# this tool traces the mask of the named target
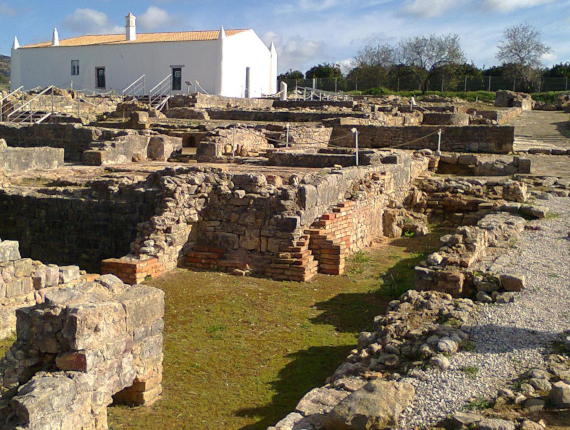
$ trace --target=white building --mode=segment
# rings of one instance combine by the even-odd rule
[[[53,85],[68,89],[73,81],[73,88],[105,92],[113,90],[118,94],[143,75],[147,92],[167,77],[172,94],[185,93],[190,90],[231,97],[258,97],[264,94],[273,94],[277,92],[277,54],[273,43],[268,49],[253,30],[232,30],[202,31],[154,33],[136,33],[135,18],[131,13],[126,18],[126,34],[89,35],[60,40],[56,28],[51,42],[20,46],[16,37],[11,54],[11,89],[23,86],[25,90]]]

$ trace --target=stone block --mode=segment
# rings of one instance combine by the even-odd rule
[[[116,298],[123,304],[126,312],[127,330],[131,332],[158,319],[163,318],[164,314],[164,292],[154,288],[138,285],[130,288],[124,293]]]
[[[11,241],[7,240],[0,242],[0,263],[10,261],[19,260],[21,257],[19,251],[19,243],[16,241]]]
[[[78,266],[63,266],[59,268],[59,284],[66,284],[70,282],[74,281],[80,278],[80,270]]]
[[[515,275],[504,274],[500,275],[500,279],[502,287],[507,291],[512,292],[518,292],[522,291],[525,287],[525,276],[523,275],[519,276]]]

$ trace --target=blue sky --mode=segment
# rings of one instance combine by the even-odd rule
[[[499,64],[495,57],[496,47],[506,27],[524,22],[530,23],[542,33],[542,38],[553,50],[542,60],[546,66],[570,60],[570,0],[243,0],[180,0],[130,1],[98,0],[90,1],[0,0],[0,54],[9,55],[14,35],[18,36],[21,45],[50,40],[53,28],[58,27],[60,39],[83,34],[124,32],[124,16],[131,12],[137,16],[137,31],[144,32],[217,29],[222,25],[226,28],[252,28],[268,44],[274,40],[280,57],[279,68],[281,72],[291,68],[305,71],[313,65],[324,62],[348,64],[361,47],[369,43],[397,43],[400,39],[421,35],[454,33],[458,34],[467,57],[480,67]]]

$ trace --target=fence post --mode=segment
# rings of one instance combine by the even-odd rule
[[[565,87],[565,91],[568,91],[568,77],[566,77]]]
[[[338,90],[338,78],[335,78],[335,95],[337,94]]]
[[[288,149],[289,145],[289,139],[290,125],[288,122],[286,125],[286,146]]]
[[[488,91],[491,92],[491,78],[493,77],[489,76]]]
[[[51,113],[53,116],[54,110],[54,88],[52,85],[51,93],[52,92],[51,103],[52,107],[51,105]]]
[[[513,81],[513,92],[516,92],[516,78],[514,78]]]
[[[437,131],[438,137],[438,145],[436,153],[436,155],[440,156],[441,154],[441,143],[442,129],[438,129],[438,133]]]
[[[465,76],[465,80],[464,91],[466,94],[467,90],[467,76]]]
[[[235,150],[236,152],[235,145],[235,137],[236,127],[235,124],[232,130],[232,157],[235,157]]]
[[[359,144],[358,137],[359,133],[357,129],[356,128],[352,128],[352,131],[354,135],[355,147],[355,160],[356,166],[359,166]]]
[[[443,94],[444,90],[444,78],[442,75],[441,86],[441,91]]]

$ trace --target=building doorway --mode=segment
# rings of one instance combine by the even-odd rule
[[[179,91],[181,90],[182,78],[182,68],[172,68],[172,90],[175,91]]]
[[[103,67],[96,67],[96,88],[106,88],[106,83],[105,68]]]

